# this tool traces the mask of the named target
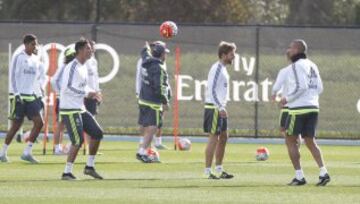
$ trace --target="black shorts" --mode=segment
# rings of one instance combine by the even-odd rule
[[[149,106],[143,105],[139,105],[139,113],[138,124],[144,127],[152,126],[156,126],[157,128],[161,128],[162,126],[162,111],[159,109],[153,108]]]
[[[285,126],[287,135],[294,136],[298,136],[301,134],[302,137],[315,137],[316,135],[316,130],[318,118],[318,111],[315,110],[313,111],[296,112],[297,111],[290,110],[286,122]]]
[[[10,112],[8,118],[11,120],[21,121],[23,120],[25,116],[30,120],[35,116],[41,116],[42,105],[43,104],[38,101],[35,96],[23,96],[29,99],[23,99],[23,103],[17,102],[16,101],[14,96],[10,96]]]
[[[227,131],[227,118],[224,118],[220,117],[219,112],[219,110],[215,107],[216,106],[212,107],[209,106],[205,107],[203,129],[205,133],[209,133],[215,135],[219,135],[221,132],[226,131]]]
[[[74,145],[81,146],[84,141],[84,137],[83,132],[85,132],[92,138],[97,140],[101,140],[103,137],[103,131],[102,129],[94,117],[89,112],[85,112],[70,110],[61,110],[60,113],[62,120],[62,121],[65,125],[67,129],[67,132],[71,141],[73,146]]]
[[[96,99],[85,98],[84,101],[85,106],[87,111],[89,111],[94,117],[98,112],[97,107],[99,103],[98,102]]]
[[[286,121],[289,114],[289,109],[287,108],[282,108],[280,112],[279,122],[280,128],[285,128]]]

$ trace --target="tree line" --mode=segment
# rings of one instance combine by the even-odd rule
[[[0,0],[0,20],[7,21],[55,21],[116,22],[130,22],[157,23],[167,20],[172,20],[179,23],[215,23],[238,24],[268,24],[309,25],[360,25],[360,0],[253,0]]]

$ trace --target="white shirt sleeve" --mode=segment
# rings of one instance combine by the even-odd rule
[[[141,75],[142,63],[142,59],[139,59],[137,63],[136,78],[136,85],[135,83],[136,88],[135,92],[138,97],[140,95],[141,85],[142,81],[141,83]]]
[[[278,74],[275,82],[272,88],[272,95],[276,95],[282,88],[283,87],[286,80],[287,75],[286,70],[286,68],[284,68],[280,70]]]

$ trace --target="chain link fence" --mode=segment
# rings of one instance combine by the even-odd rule
[[[238,47],[236,59],[233,66],[229,67],[230,81],[230,100],[228,104],[229,120],[229,131],[232,136],[248,136],[252,137],[279,136],[278,127],[279,110],[276,104],[270,102],[271,87],[279,70],[288,64],[284,52],[291,40],[298,38],[304,39],[308,43],[309,49],[309,58],[318,65],[324,84],[324,91],[320,98],[319,137],[329,137],[360,139],[360,120],[357,104],[360,98],[359,89],[360,85],[359,28],[260,26],[179,25],[179,33],[175,38],[165,41],[172,52],[168,57],[167,62],[171,83],[174,91],[175,47],[179,47],[181,51],[179,60],[181,69],[179,79],[179,129],[182,134],[202,135],[204,84],[211,66],[217,59],[217,46],[221,40],[235,42]],[[12,51],[21,44],[23,35],[27,33],[33,33],[37,35],[41,44],[56,42],[65,46],[75,42],[82,36],[89,38],[96,38],[96,42],[108,45],[115,49],[120,59],[120,67],[116,76],[110,81],[100,85],[104,95],[104,101],[101,105],[98,120],[107,132],[121,134],[136,134],[138,110],[135,94],[135,80],[136,64],[145,41],[159,40],[158,25],[120,24],[71,24],[49,23],[0,23],[0,69],[0,87],[1,99],[0,120],[3,125],[2,129],[6,130],[7,118],[8,70],[9,43]],[[103,50],[97,50],[100,76],[105,76],[112,70],[113,60],[109,53]],[[165,114],[165,132],[170,134],[172,129],[172,110]]]

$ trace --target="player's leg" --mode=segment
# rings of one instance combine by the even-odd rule
[[[95,157],[97,154],[100,144],[101,141],[103,137],[103,131],[102,129],[94,117],[88,112],[84,112],[86,113],[82,113],[82,118],[84,127],[84,131],[89,135],[88,146],[89,144],[89,152],[88,159],[86,165],[84,169],[84,174],[87,175],[91,176],[94,178],[99,179],[103,179],[103,177],[98,174],[95,169]]]
[[[302,129],[303,125],[303,119],[301,115],[299,115],[289,114],[289,115],[286,122],[286,127],[287,135],[285,138],[285,142],[288,150],[288,154],[295,170],[295,178],[287,185],[302,185],[306,184],[306,180],[305,180],[303,171],[301,167],[300,158],[300,154],[299,147],[297,141]]]
[[[212,179],[219,179],[214,173],[213,175],[211,168],[217,144],[219,139],[219,135],[220,131],[218,129],[218,113],[219,111],[214,107],[210,107],[212,108],[205,108],[204,115],[204,121],[203,126],[204,132],[209,134],[208,141],[205,151],[205,168],[204,173],[207,178]]]
[[[155,147],[159,150],[166,150],[169,148],[166,145],[162,144],[162,129],[163,123],[161,122],[158,127],[155,137]],[[164,119],[164,112],[162,111],[161,110],[160,115],[162,119],[161,121],[165,120]]]
[[[62,142],[64,131],[65,126],[64,125],[61,121],[58,121],[57,124],[57,128],[54,134],[54,152],[52,152],[56,155],[63,155],[65,154],[62,146]]]
[[[32,151],[33,145],[40,132],[42,128],[44,123],[43,120],[41,113],[42,106],[40,101],[38,100],[32,100],[34,101],[25,102],[26,106],[25,112],[28,118],[33,121],[33,127],[32,127],[28,141],[21,157],[22,160],[27,161],[34,164],[40,162],[34,158],[32,154]]]
[[[148,147],[150,147],[153,136],[156,132],[158,126],[161,121],[160,112],[160,110],[151,108],[151,107],[143,105],[139,105],[139,125],[144,127],[144,140],[137,153],[136,156],[137,159],[145,163],[150,163],[151,159],[147,156],[146,151]]]
[[[10,129],[9,130],[6,135],[6,137],[2,148],[0,152],[0,161],[3,162],[7,162],[9,161],[7,155],[8,148],[14,137],[22,125],[24,120],[25,112],[25,107],[24,103],[16,102],[15,98],[10,98],[10,108],[9,119],[12,120]]]
[[[76,159],[79,150],[83,142],[83,124],[81,114],[80,112],[76,113],[65,113],[61,114],[62,121],[66,127],[71,143],[70,149],[68,154],[64,172],[62,175],[62,180],[72,180],[76,179],[76,178],[72,173],[74,162]]]
[[[319,181],[317,184],[319,186],[325,186],[329,181],[330,183],[330,177],[326,168],[324,162],[321,150],[317,144],[316,140],[315,139],[317,120],[318,118],[318,114],[319,113],[316,112],[312,113],[308,113],[307,116],[308,117],[306,122],[305,129],[306,133],[304,133],[304,140],[307,147],[311,153],[318,166],[320,170]]]

